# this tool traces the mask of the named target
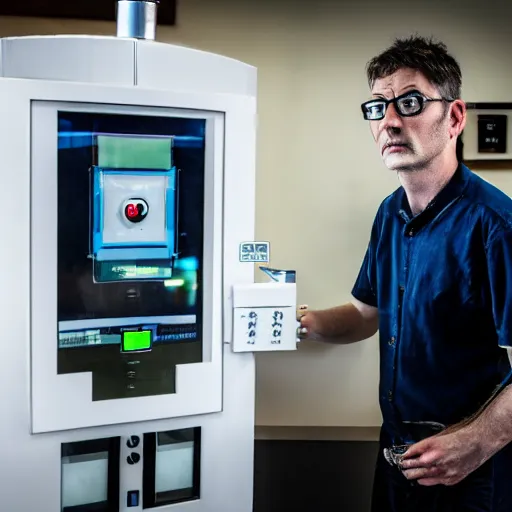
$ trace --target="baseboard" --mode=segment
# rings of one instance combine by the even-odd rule
[[[271,426],[257,425],[255,428],[255,436],[256,440],[283,440],[326,441],[378,441],[379,437],[380,427],[327,427],[321,426],[317,427],[309,426]]]

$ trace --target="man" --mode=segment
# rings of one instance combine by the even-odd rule
[[[379,330],[380,346],[380,375],[379,398],[383,419],[371,510],[375,512],[413,512],[512,511],[512,459],[505,448],[512,439],[512,387],[506,382],[510,366],[506,351],[512,347],[512,200],[473,173],[457,159],[458,140],[466,121],[466,104],[460,99],[461,72],[458,64],[443,44],[417,37],[400,40],[368,63],[367,72],[372,98],[361,107],[386,167],[397,173],[401,186],[381,203],[373,224],[369,245],[352,292],[353,300],[348,304],[316,312],[303,306],[299,311],[301,337],[335,343],[350,343],[369,338]],[[500,392],[489,401],[501,383]]]

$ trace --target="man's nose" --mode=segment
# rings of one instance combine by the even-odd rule
[[[380,126],[381,130],[385,130],[390,129],[396,130],[402,127],[403,122],[402,118],[398,113],[396,109],[394,104],[390,103],[387,108],[385,115],[381,122]]]

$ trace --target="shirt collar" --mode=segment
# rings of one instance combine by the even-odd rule
[[[448,206],[455,201],[461,198],[465,189],[471,172],[463,163],[459,163],[458,167],[450,180],[446,185],[433,199],[422,212],[415,216],[412,215],[405,191],[402,186],[397,192],[396,201],[396,212],[400,219],[409,225],[413,225],[418,229],[425,225],[436,217]]]

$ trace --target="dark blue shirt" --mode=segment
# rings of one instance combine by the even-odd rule
[[[380,365],[380,403],[384,421],[392,433],[399,435],[396,426],[405,422],[433,421],[447,425],[455,423],[477,411],[505,377],[510,367],[505,347],[512,347],[512,200],[502,192],[473,173],[465,165],[460,165],[451,180],[422,213],[412,217],[405,192],[401,187],[383,201],[375,218],[367,251],[353,290],[354,297],[379,309]]]

